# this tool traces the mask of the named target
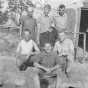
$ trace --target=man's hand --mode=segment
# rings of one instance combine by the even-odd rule
[[[48,28],[48,31],[51,32],[54,30],[52,28]]]
[[[41,66],[37,63],[34,63],[35,68],[36,67],[37,67]]]
[[[40,65],[41,64],[35,63],[34,62],[34,66],[41,69],[45,70],[46,72],[50,72],[50,69]]]
[[[47,68],[47,73],[51,73],[51,69],[49,68]]]
[[[49,69],[50,71],[51,72],[55,70],[60,68],[59,64],[58,66],[57,64],[55,67]]]

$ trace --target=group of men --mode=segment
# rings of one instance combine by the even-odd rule
[[[19,43],[17,49],[17,63],[20,70],[24,70],[25,70],[24,65],[28,66],[29,70],[32,71],[32,74],[30,71],[30,74],[28,75],[32,76],[33,80],[34,80],[34,84],[36,88],[40,88],[40,79],[39,81],[40,75],[46,75],[46,76],[50,74],[58,76],[57,77],[57,79],[56,88],[62,88],[63,79],[67,76],[67,73],[70,69],[71,65],[74,61],[74,46],[72,40],[67,37],[65,32],[66,28],[67,16],[64,12],[65,11],[65,7],[64,5],[60,5],[57,12],[58,12],[58,16],[53,17],[49,17],[49,14],[51,10],[51,6],[47,4],[44,8],[44,13],[42,17],[41,17],[36,21],[33,17],[33,8],[27,9],[28,15],[21,18],[21,23],[23,27],[23,33],[22,31],[23,38]],[[23,65],[23,69],[22,68]]]
[[[31,5],[29,8],[26,8],[27,15],[21,17],[20,22],[22,26],[22,28],[23,30],[28,29],[30,31],[31,31],[32,38],[35,42],[36,40],[36,43],[40,45],[41,47],[44,46],[44,42],[50,41],[49,42],[53,44],[54,44],[56,39],[57,39],[57,32],[61,32],[65,30],[67,25],[67,14],[65,12],[65,5],[60,5],[57,10],[57,16],[50,16],[52,8],[51,7],[49,4],[46,4],[44,7],[42,15],[38,18],[36,19],[33,17],[34,9]]]

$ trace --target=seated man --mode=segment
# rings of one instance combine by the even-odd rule
[[[23,39],[19,42],[16,53],[18,54],[16,55],[22,57],[20,58],[19,59],[19,63],[20,65],[25,61],[29,58],[28,57],[34,54],[38,54],[40,51],[37,45],[31,38],[31,32],[30,34],[29,30],[25,30],[23,34]],[[33,53],[33,48],[35,51]]]
[[[58,34],[59,39],[60,40],[55,43],[54,52],[57,52],[58,55],[62,57],[64,57],[64,59],[62,59],[62,63],[66,63],[64,64],[65,66],[64,65],[65,69],[64,70],[66,75],[68,76],[67,72],[70,70],[71,66],[71,65],[74,61],[74,46],[72,40],[67,38],[66,34],[63,32]],[[60,87],[59,82],[60,78],[59,80],[59,77],[57,77],[57,83],[56,88],[59,88]]]
[[[24,70],[21,68],[21,66],[25,61],[26,63],[26,60],[30,59],[30,56],[33,55],[38,54],[40,51],[38,47],[34,41],[32,40],[30,35],[31,35],[29,31],[30,30],[25,30],[23,33],[24,37],[23,35],[23,39],[19,42],[17,49],[17,59],[18,65],[20,68],[20,70]],[[34,88],[40,88],[38,76],[37,71],[35,74],[34,72],[36,71],[33,71],[37,69],[32,70],[31,66],[30,68],[29,66],[29,76],[27,77],[31,77],[27,79],[32,80],[30,78],[32,77],[34,81],[34,85],[36,85],[36,87]],[[34,52],[33,50],[34,48]],[[29,87],[28,86],[28,88],[29,88]]]
[[[43,69],[39,71],[41,72],[39,72],[41,77],[42,74],[42,76],[46,76],[51,77],[49,76],[57,75],[57,72],[59,72],[60,76],[62,74],[62,70],[60,69],[58,70],[60,71],[56,71],[57,68],[62,68],[61,67],[61,63],[62,65],[61,61],[62,57],[57,57],[59,56],[52,51],[53,49],[53,48],[50,43],[45,43],[45,45],[43,49],[44,49],[43,52],[38,55],[34,56],[32,59],[34,62],[35,67],[40,68],[38,69]],[[52,83],[51,79],[52,78],[48,79],[46,80],[48,80],[50,84],[52,84],[51,81]]]
[[[59,39],[60,40],[55,43],[54,51],[58,53],[59,56],[66,56],[68,61],[71,63],[69,63],[70,67],[71,65],[74,61],[74,48],[73,41],[71,39],[67,38],[66,34],[63,32],[61,33],[59,33],[58,35]]]

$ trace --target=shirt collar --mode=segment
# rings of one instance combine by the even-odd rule
[[[61,17],[65,17],[66,16],[65,12],[63,16],[60,16],[59,14],[56,16]]]
[[[43,54],[46,56],[50,56],[52,53],[53,52],[47,53],[44,49]]]

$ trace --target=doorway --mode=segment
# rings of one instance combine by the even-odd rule
[[[80,27],[79,32],[82,32],[86,33],[86,51],[88,51],[88,44],[87,46],[88,42],[88,31],[87,33],[88,27],[88,8],[81,8],[81,14]],[[84,38],[82,34],[80,34],[79,37],[78,46],[82,48],[83,48],[83,40]]]

